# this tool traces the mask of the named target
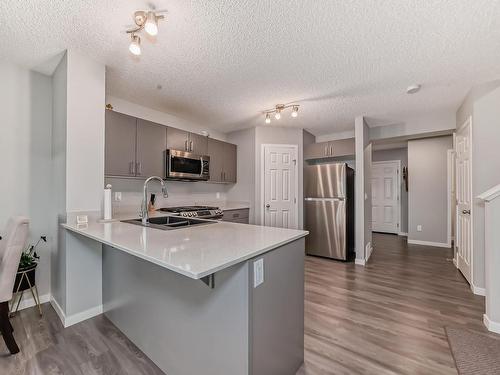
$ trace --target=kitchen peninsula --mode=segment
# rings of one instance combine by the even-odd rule
[[[201,225],[172,230],[162,230],[121,222],[101,223],[94,220],[82,226],[68,222],[62,226],[68,230],[65,235],[83,237],[102,243],[102,309],[105,315],[168,375],[191,375],[195,374],[220,375],[284,375],[295,374],[303,362],[304,294],[304,243],[305,231],[223,222],[211,222]]]

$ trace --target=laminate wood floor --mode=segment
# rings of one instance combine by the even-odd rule
[[[452,263],[452,249],[447,249],[406,244],[406,237],[391,235],[373,234],[374,250],[368,263],[365,267],[308,257],[306,261],[305,366],[297,375],[354,374],[457,374],[444,329],[445,326],[464,327],[483,332],[487,332],[483,325],[484,297],[473,295],[466,281]]]
[[[447,249],[408,245],[403,237],[374,234],[374,251],[367,267],[307,256],[306,264],[305,365],[296,375],[361,374],[457,374],[444,330],[444,326],[465,327],[483,332],[482,315],[484,311],[484,298],[473,295],[464,279],[451,263],[452,251]],[[0,338],[0,374],[163,374],[160,370],[103,315],[64,329],[50,304],[44,304],[44,318],[39,317],[35,309],[22,310],[12,321],[21,353],[10,357],[3,342]]]

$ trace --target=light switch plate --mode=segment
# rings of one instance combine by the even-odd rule
[[[422,231],[422,225],[417,225],[417,231],[420,232]]]
[[[114,195],[114,200],[118,202],[121,201],[122,201],[122,193],[120,192],[115,192]]]
[[[262,258],[254,262],[254,288],[258,287],[258,286],[264,282],[264,259]]]

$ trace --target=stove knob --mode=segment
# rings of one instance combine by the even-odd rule
[[[193,215],[193,213],[189,212],[188,215],[190,217],[194,216]]]

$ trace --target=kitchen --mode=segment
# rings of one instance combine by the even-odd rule
[[[470,108],[457,118],[456,109],[477,82],[491,82],[498,69],[497,40],[490,35],[499,11],[491,4],[402,4],[395,2],[380,4],[328,2],[160,1],[150,5],[140,1],[37,2],[30,0],[0,4],[2,111],[0,149],[4,166],[0,195],[0,255],[8,249],[21,259],[0,260],[0,368],[7,373],[43,373],[53,371],[72,374],[120,373],[190,375],[195,373],[233,375],[316,375],[328,373],[396,373],[421,372],[452,373],[455,369],[445,330],[449,321],[476,327],[484,309],[452,264],[449,247],[424,251],[443,240],[428,237],[448,225],[444,152],[452,151],[452,136]],[[406,176],[394,167],[391,182],[372,191],[372,164],[396,160],[375,158],[386,148],[404,153],[408,164],[398,164]],[[415,186],[430,167],[434,167],[433,187],[439,190],[431,207],[415,193]],[[391,234],[371,233],[383,213],[390,217]],[[427,214],[439,208],[438,225],[428,225]],[[398,192],[409,191],[405,209],[398,208]],[[415,201],[423,217],[413,220],[409,208]],[[377,192],[390,192],[391,205],[376,199]],[[443,44],[438,53],[422,47]],[[482,133],[483,139],[495,139],[495,133]],[[429,284],[437,275],[442,283]],[[21,266],[27,257],[31,268]]]

